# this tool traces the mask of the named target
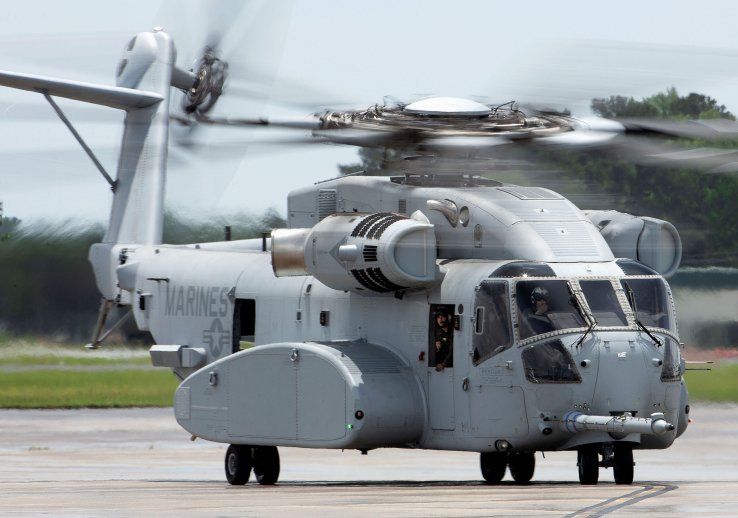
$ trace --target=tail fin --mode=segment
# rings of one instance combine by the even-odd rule
[[[118,256],[121,250],[132,245],[149,245],[161,243],[162,238],[169,117],[169,103],[172,75],[176,54],[172,40],[168,34],[158,29],[137,35],[128,43],[119,62],[116,87],[0,71],[0,85],[42,93],[54,105],[51,95],[126,110],[124,134],[122,139],[116,180],[112,184],[114,195],[108,229],[102,243],[92,246],[89,257],[95,271],[97,284],[105,299],[126,303],[117,299],[118,290],[115,269],[119,265]],[[63,121],[76,133],[62,113],[58,112]]]
[[[119,64],[117,83],[119,87],[149,91],[161,96],[162,101],[150,106],[128,109],[126,117],[115,187],[115,192],[108,229],[104,239],[104,243],[149,244],[160,244],[162,237],[169,116],[169,96],[172,72],[176,55],[171,38],[161,30],[137,34],[128,44]]]
[[[121,109],[127,111],[116,180],[113,185],[114,197],[105,243],[156,244],[161,242],[163,222],[163,209],[168,139],[169,99],[172,74],[176,54],[172,40],[166,32],[157,29],[135,35],[127,45],[119,63],[116,87],[0,71],[0,85]]]

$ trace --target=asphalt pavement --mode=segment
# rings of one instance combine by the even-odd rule
[[[602,470],[598,486],[579,485],[574,452],[536,453],[537,469],[531,485],[514,485],[508,476],[499,487],[482,484],[476,453],[385,449],[362,455],[358,452],[280,448],[282,470],[278,484],[270,487],[253,483],[236,487],[226,483],[223,468],[225,445],[190,440],[189,435],[176,424],[171,408],[92,410],[0,410],[0,516],[158,516],[351,517],[378,516],[411,517],[451,516],[472,517],[528,515],[537,516],[738,516],[738,405],[703,405],[695,403],[692,410],[693,423],[671,449],[656,451],[635,451],[635,482],[629,486],[614,485],[611,470]]]

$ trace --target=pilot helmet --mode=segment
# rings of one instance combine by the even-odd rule
[[[531,303],[535,305],[536,301],[541,300],[548,301],[549,297],[548,290],[542,287],[537,287],[532,291],[531,298]]]

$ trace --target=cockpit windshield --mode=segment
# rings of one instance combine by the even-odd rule
[[[609,280],[581,280],[579,283],[593,317],[596,320],[598,327],[619,326],[627,326],[627,319],[618,299],[611,283]]]
[[[627,319],[611,281],[602,279],[584,280],[578,281],[591,315],[589,319],[585,316],[566,280],[542,280],[518,281],[516,288],[516,295],[520,333],[520,338],[524,339],[551,331],[586,327],[596,322],[597,328],[628,326]]]
[[[637,318],[643,326],[671,329],[671,322],[668,299],[665,286],[662,280],[658,278],[628,278],[620,281],[627,295],[632,308]]]
[[[516,316],[519,339],[524,340],[551,332],[571,330],[586,335],[594,329],[631,327],[634,323],[627,315],[629,302],[638,320],[637,324],[650,334],[646,328],[662,328],[672,330],[671,307],[665,282],[658,277],[632,276],[620,279],[608,278],[554,279],[542,277],[533,278],[522,276],[515,281],[503,280],[485,280],[477,287],[473,318],[474,330],[472,339],[473,351],[473,361],[475,365],[510,348],[514,344],[512,320],[512,314]],[[654,341],[661,346],[661,341],[653,336]],[[546,377],[536,373],[537,378]],[[515,295],[510,298],[511,289]]]
[[[516,285],[516,297],[520,338],[525,339],[536,335],[558,330],[565,329],[586,327],[585,320],[583,316],[572,299],[567,280],[532,280],[530,281],[518,281]]]

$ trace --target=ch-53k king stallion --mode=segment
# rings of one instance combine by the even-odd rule
[[[672,293],[664,278],[677,270],[681,256],[680,236],[669,222],[611,211],[584,212],[553,190],[504,184],[460,171],[437,175],[429,161],[418,160],[404,175],[379,177],[352,175],[291,192],[288,201],[288,228],[273,230],[269,238],[173,246],[161,243],[171,90],[182,90],[193,121],[230,124],[267,124],[308,127],[317,140],[376,146],[420,144],[425,150],[484,145],[485,139],[505,139],[510,145],[574,145],[581,134],[584,141],[604,141],[635,126],[587,125],[561,114],[525,115],[512,106],[496,108],[459,98],[431,98],[396,107],[320,114],[311,122],[222,119],[206,114],[222,92],[227,66],[208,49],[192,72],[176,67],[174,43],[163,29],[137,34],[125,47],[114,87],[8,72],[0,72],[0,85],[42,93],[71,128],[53,98],[58,96],[126,111],[116,180],[106,174],[115,194],[104,242],[92,246],[89,255],[103,299],[93,348],[102,341],[106,317],[113,306],[128,308],[140,330],[149,330],[156,341],[149,354],[155,366],[170,367],[181,382],[173,398],[176,421],[195,437],[228,444],[224,470],[230,484],[245,484],[253,471],[259,484],[275,484],[280,473],[279,446],[344,449],[413,448],[480,452],[481,476],[490,483],[500,482],[508,469],[515,482],[528,483],[534,475],[535,452],[575,451],[581,484],[597,484],[600,467],[612,467],[617,484],[633,482],[635,449],[667,449],[687,428],[689,407]],[[242,351],[242,340],[255,343]]]

